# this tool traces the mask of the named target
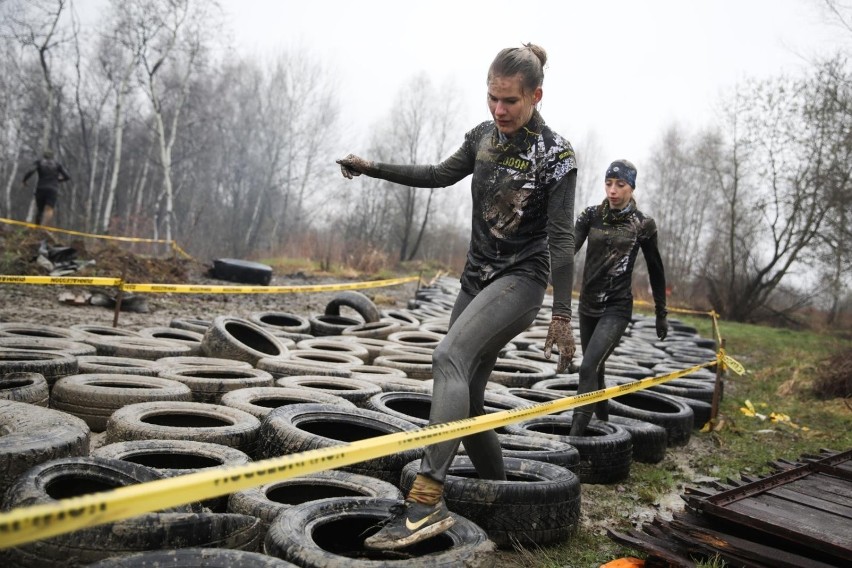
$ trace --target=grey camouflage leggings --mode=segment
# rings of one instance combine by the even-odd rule
[[[527,276],[507,275],[497,279],[475,296],[463,291],[459,293],[452,312],[448,334],[434,351],[432,365],[434,382],[429,424],[442,423],[484,414],[484,394],[486,385],[501,349],[518,334],[526,330],[534,320],[544,298],[545,288]],[[480,478],[505,480],[502,452],[496,433],[491,430],[464,438],[465,448]],[[427,446],[421,465],[420,473],[442,483],[461,440],[456,439]]]

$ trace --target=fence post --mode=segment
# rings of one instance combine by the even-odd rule
[[[118,323],[119,315],[123,298],[123,283],[124,285],[127,269],[127,259],[125,258],[123,265],[117,293],[115,307],[113,323],[112,327],[116,328]]]
[[[714,389],[712,401],[710,421],[714,423],[718,414],[719,404],[721,398],[721,394],[723,374],[723,366],[721,362],[717,362],[716,369],[716,376],[714,385]],[[720,350],[724,351],[725,347],[725,339],[722,337],[719,347]]]

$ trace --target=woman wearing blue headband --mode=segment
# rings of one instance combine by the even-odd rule
[[[587,208],[579,215],[575,224],[575,250],[579,251],[588,238],[588,242],[579,307],[579,322],[583,357],[579,373],[578,395],[605,388],[604,378],[605,362],[619,342],[632,316],[632,275],[635,261],[640,247],[646,261],[655,307],[657,336],[663,341],[668,330],[665,289],[665,274],[657,243],[657,229],[654,220],[640,211],[633,197],[637,174],[636,167],[628,160],[620,159],[611,163],[605,174],[606,199],[600,205]],[[593,414],[591,404],[574,409],[570,436],[582,436]],[[599,419],[606,420],[608,416],[607,400],[596,403],[595,413]]]

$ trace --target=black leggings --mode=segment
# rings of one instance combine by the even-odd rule
[[[461,290],[454,305],[447,334],[434,351],[432,363],[434,382],[429,424],[448,422],[484,414],[484,396],[485,388],[501,349],[512,339],[531,325],[541,306],[546,291],[542,285],[525,276],[507,275],[497,279],[475,296]],[[491,430],[464,437],[465,448],[480,478],[505,480],[502,452],[496,433]],[[427,446],[420,470],[422,474],[442,483],[460,443],[460,438]]]
[[[600,317],[587,316],[580,314],[580,331],[583,356],[579,374],[579,382],[577,394],[581,394],[605,388],[605,362],[619,342],[630,320],[624,315],[604,315]],[[592,411],[592,405],[585,405],[576,408],[573,413],[572,425],[570,435],[582,435],[591,419]],[[595,404],[595,413],[600,420],[608,420],[608,400],[603,400]]]

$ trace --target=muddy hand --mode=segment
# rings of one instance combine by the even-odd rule
[[[557,315],[552,317],[544,347],[544,352],[545,358],[550,359],[552,347],[555,343],[559,352],[559,360],[557,364],[557,373],[561,373],[565,371],[571,363],[576,349],[570,317]]]
[[[341,167],[341,172],[344,177],[348,179],[358,176],[367,171],[372,163],[352,154],[348,154],[345,158],[336,161]]]
[[[656,331],[658,338],[662,341],[667,337],[668,327],[667,316],[663,315],[656,316],[655,325]]]

